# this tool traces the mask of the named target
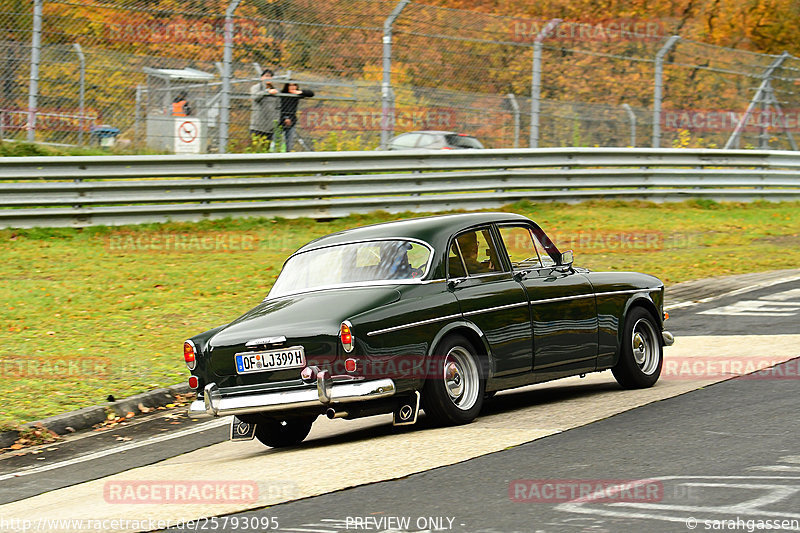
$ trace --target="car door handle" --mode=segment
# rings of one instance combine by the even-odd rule
[[[514,272],[513,276],[516,281],[520,281],[526,277],[531,271],[529,270],[520,270]]]
[[[448,282],[448,288],[451,290],[455,289],[458,285],[466,281],[466,278],[456,278],[458,279],[453,279]]]

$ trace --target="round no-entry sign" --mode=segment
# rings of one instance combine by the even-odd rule
[[[203,137],[202,124],[198,119],[190,118],[180,118],[174,121],[174,153],[202,153]]]
[[[190,143],[194,142],[197,138],[198,134],[198,127],[194,122],[190,121],[185,121],[179,125],[178,130],[178,137],[180,141],[186,143]]]

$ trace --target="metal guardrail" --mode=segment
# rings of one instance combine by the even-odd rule
[[[670,201],[698,198],[739,201],[800,199],[800,152],[736,150],[601,148],[549,148],[502,150],[362,152],[148,156],[33,157],[0,159],[0,227],[121,225],[150,222],[245,216],[329,218],[382,209],[394,212],[494,208],[520,200],[577,202],[588,199],[619,198]]]

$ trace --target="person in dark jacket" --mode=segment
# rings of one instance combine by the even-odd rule
[[[261,75],[261,81],[250,88],[251,104],[251,113],[250,132],[252,141],[268,142],[272,140],[275,127],[280,119],[278,105],[278,90],[274,88],[271,82],[273,75],[273,71],[269,69],[264,69]]]
[[[281,124],[283,129],[286,147],[286,151],[291,151],[295,138],[295,128],[297,121],[297,109],[300,98],[307,98],[315,96],[312,90],[300,89],[297,83],[292,82],[285,84],[281,92],[280,104],[281,118]]]

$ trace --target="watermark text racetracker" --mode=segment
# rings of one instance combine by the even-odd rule
[[[619,251],[642,252],[653,252],[668,249],[686,248],[699,246],[702,242],[702,235],[698,233],[681,233],[669,234],[658,231],[642,230],[633,230],[629,231],[591,231],[571,233],[562,233],[554,232],[549,238],[562,250],[572,249],[578,252],[595,253]]]
[[[287,235],[265,235],[249,232],[220,232],[198,233],[163,232],[117,232],[106,236],[106,249],[110,252],[120,253],[135,252],[160,253],[187,253],[216,251],[227,252],[248,252],[260,250],[293,250],[303,243]]]
[[[80,356],[76,357],[64,356],[17,355],[0,357],[0,379],[36,378],[54,380],[73,380],[83,377],[102,377],[108,375],[111,364],[110,359],[103,357]]]
[[[284,499],[296,497],[296,485],[292,482],[283,481],[267,482],[259,482],[247,480],[111,480],[105,483],[103,489],[104,500],[111,504],[174,504],[179,505],[196,504],[255,503],[261,498],[273,499],[277,498]]]
[[[800,380],[800,359],[793,359],[784,362],[784,359],[767,356],[735,357],[720,357],[697,355],[682,357],[674,357],[668,354],[664,358],[661,376],[661,380],[685,380],[692,381],[696,380],[719,379],[738,376],[742,379],[749,380]]]
[[[551,40],[562,41],[615,42],[644,41],[656,41],[668,33],[662,21],[627,18],[612,19],[591,21],[565,21],[555,27],[546,37]],[[512,39],[518,42],[532,43],[548,25],[548,21],[530,20],[521,19],[514,22],[511,27]]]
[[[508,494],[511,501],[519,503],[547,503],[580,502],[605,503],[612,502],[643,502],[647,503],[660,502],[664,496],[664,486],[660,481],[643,479],[631,480],[607,479],[519,479],[509,482]]]

